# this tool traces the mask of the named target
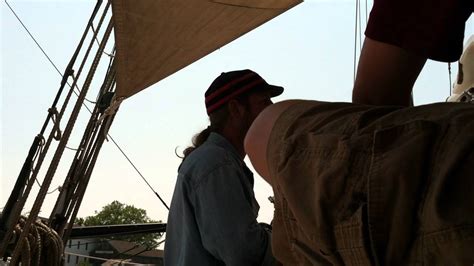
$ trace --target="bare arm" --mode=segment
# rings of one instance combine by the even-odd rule
[[[354,103],[358,103],[376,105],[393,105],[408,106],[412,105],[411,95],[414,84],[427,59],[396,46],[370,39],[366,36],[358,66],[356,79],[355,81],[352,98]]]

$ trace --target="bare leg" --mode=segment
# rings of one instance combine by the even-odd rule
[[[268,167],[267,154],[267,147],[269,144],[270,137],[274,124],[283,112],[292,105],[301,101],[299,100],[288,100],[279,102],[269,106],[260,113],[251,126],[246,135],[244,143],[245,150],[255,170],[272,186],[272,178]]]
[[[357,73],[352,98],[354,103],[358,103],[374,105],[392,105],[411,106],[412,102],[411,95],[413,86],[427,59],[416,55],[396,46],[376,41],[366,37],[364,43],[359,61]]]

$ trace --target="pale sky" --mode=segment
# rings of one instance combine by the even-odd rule
[[[269,83],[284,86],[286,92],[275,101],[294,98],[328,101],[350,101],[353,80],[355,1],[324,1],[310,0],[281,15],[246,35],[123,102],[112,126],[110,133],[166,202],[170,203],[176,178],[176,171],[180,161],[174,153],[176,146],[180,152],[188,145],[192,136],[208,125],[204,102],[204,92],[215,77],[224,71],[249,68],[261,74]],[[2,1],[1,8],[1,124],[1,153],[0,208],[4,207],[35,135],[39,132],[59,87],[60,77]],[[10,4],[62,72],[71,57],[96,1],[26,1],[10,0]],[[115,200],[145,209],[152,219],[166,221],[168,212],[114,145],[109,141],[103,147],[79,212],[79,217],[92,215],[103,206]],[[415,85],[415,105],[444,101],[450,94],[448,64],[429,61]],[[274,209],[267,199],[272,193],[271,188],[256,174],[255,193],[261,207],[259,221],[270,222]],[[51,186],[50,191],[62,184],[74,152],[66,150],[63,159]],[[81,136],[89,114],[83,110],[68,146],[75,147]],[[48,216],[59,193],[54,191],[47,197],[40,215]],[[24,213],[29,211],[39,187],[35,185]],[[472,16],[466,28],[466,38],[474,33],[474,24]],[[456,64],[452,64],[452,83],[456,77],[457,69]],[[362,20],[365,25],[365,6],[362,7]],[[50,159],[55,150],[53,145],[48,152]],[[95,100],[95,93],[90,93],[87,98]],[[60,123],[63,130],[68,121],[64,120]],[[49,166],[47,159],[42,170]]]

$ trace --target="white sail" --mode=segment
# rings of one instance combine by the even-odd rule
[[[162,1],[150,0],[133,1],[123,0],[114,0],[112,4],[117,52],[116,56],[117,70],[117,86],[116,95],[118,99],[124,99],[150,86],[239,37],[303,1],[300,0],[216,0],[212,1],[204,0],[166,0]]]

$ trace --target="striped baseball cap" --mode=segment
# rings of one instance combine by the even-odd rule
[[[221,75],[215,79],[205,93],[205,102],[208,115],[221,107],[231,100],[236,98],[238,96],[251,91],[257,91],[268,90],[272,98],[283,93],[283,87],[268,84],[262,77],[252,70],[246,69],[247,70],[242,70],[226,72],[221,73]]]

